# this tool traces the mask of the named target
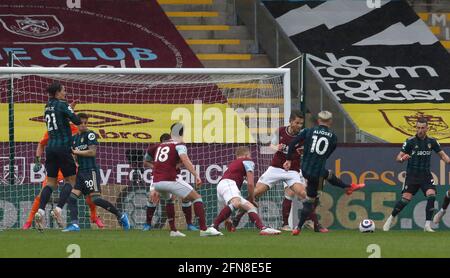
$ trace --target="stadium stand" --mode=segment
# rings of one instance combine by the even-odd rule
[[[443,46],[450,52],[450,1],[428,1],[409,1],[412,6],[419,16],[429,27],[432,32],[440,41]]]
[[[190,46],[205,67],[270,67],[271,65],[267,55],[259,53],[255,50],[255,41],[251,39],[247,29],[244,25],[238,25],[233,2],[229,1],[205,0],[158,0],[158,2]]]

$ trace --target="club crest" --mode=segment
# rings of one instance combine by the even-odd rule
[[[38,39],[44,39],[57,36],[63,33],[64,29],[63,25],[56,16],[52,15],[18,15],[9,14],[5,15],[0,15],[0,20],[4,28],[8,31],[14,34],[27,37]]]

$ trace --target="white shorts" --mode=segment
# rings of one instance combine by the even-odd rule
[[[217,186],[217,198],[219,203],[219,207],[223,206],[228,205],[229,201],[234,198],[240,198],[242,203],[248,202],[242,197],[241,193],[234,180],[228,179],[222,179]]]
[[[193,191],[193,187],[184,181],[185,180],[178,179],[175,181],[163,181],[157,182],[152,184],[155,190],[161,194],[161,198],[163,198],[167,200],[171,198],[171,194],[173,194],[179,197],[184,198],[191,192]]]
[[[150,183],[150,195],[151,193],[151,192],[156,190],[153,182],[153,178],[152,176]],[[184,180],[179,176],[178,175],[176,181],[180,181],[180,179],[182,183]],[[169,194],[169,198],[172,198],[172,194]]]
[[[291,170],[287,171],[283,169],[271,166],[268,167],[268,168],[259,179],[257,183],[262,183],[268,185],[270,189],[278,183],[283,183],[284,188],[289,187],[296,183],[305,184],[305,180],[301,172]]]

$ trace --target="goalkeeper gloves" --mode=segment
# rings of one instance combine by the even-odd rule
[[[34,163],[35,163],[33,168],[33,172],[39,172],[41,170],[42,166],[41,162],[40,161],[40,157],[36,156],[35,159]]]

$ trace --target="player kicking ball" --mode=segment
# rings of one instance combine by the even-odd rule
[[[82,194],[85,196],[90,196],[95,205],[103,208],[116,216],[120,225],[121,225],[125,231],[130,229],[130,224],[126,213],[120,213],[116,207],[106,200],[101,197],[100,177],[99,168],[96,163],[96,152],[98,143],[96,138],[96,134],[87,128],[88,120],[88,115],[80,112],[78,115],[82,123],[78,126],[80,132],[72,138],[72,152],[76,157],[78,164],[77,182],[68,199],[68,206],[70,213],[71,222],[63,232],[73,232],[80,231],[78,223],[78,209],[77,200]]]
[[[255,198],[259,198],[276,185],[283,184],[284,188],[285,196],[282,203],[282,214],[283,224],[280,230],[287,231],[292,231],[288,224],[288,220],[292,204],[292,200],[296,197],[303,200],[306,196],[305,190],[306,184],[300,168],[300,160],[303,147],[301,142],[296,143],[296,151],[293,155],[293,162],[290,166],[290,168],[285,170],[283,166],[286,159],[287,147],[292,140],[294,140],[299,133],[304,123],[304,118],[300,111],[295,110],[291,112],[289,119],[289,125],[276,129],[272,136],[270,146],[275,152],[270,165],[259,179],[254,192]],[[315,221],[315,230],[319,232],[326,232],[318,222],[314,210],[309,217]],[[238,226],[240,220],[245,213],[244,211],[237,214],[234,219],[231,230]]]
[[[287,170],[291,169],[292,160],[297,151],[297,144],[304,141],[304,151],[301,166],[302,172],[307,181],[306,193],[307,197],[303,204],[303,208],[300,215],[297,227],[292,231],[292,235],[296,235],[300,234],[303,225],[317,205],[318,197],[318,192],[322,191],[324,180],[326,180],[333,185],[344,189],[349,196],[356,190],[363,188],[365,184],[347,184],[338,178],[329,170],[325,168],[326,161],[335,150],[337,142],[337,136],[331,131],[332,119],[332,113],[328,111],[321,111],[318,115],[318,126],[303,129],[297,137],[289,143],[285,162],[283,166]]]
[[[239,147],[236,151],[236,159],[229,164],[228,167],[217,186],[217,195],[219,202],[219,207],[224,207],[214,221],[213,227],[217,230],[222,222],[226,220],[230,217],[234,210],[240,209],[248,213],[250,219],[260,231],[259,235],[277,235],[281,233],[279,230],[274,229],[264,226],[258,214],[256,208],[252,203],[254,200],[254,171],[255,165],[251,158],[250,149],[247,147]],[[249,200],[244,199],[241,195],[240,189],[244,181],[245,177],[247,180],[247,185]]]
[[[194,176],[197,186],[201,185],[202,181],[199,175],[196,171],[187,153],[187,148],[183,143],[183,128],[181,124],[177,124],[172,130],[171,138],[168,142],[162,143],[157,147],[154,157],[153,168],[153,183],[155,190],[159,192],[162,198],[170,201],[170,193],[179,197],[185,200],[192,201],[195,215],[197,216],[200,228],[200,236],[217,236],[224,235],[213,227],[207,227],[206,224],[204,207],[201,195],[196,192],[191,185],[182,180],[177,178],[178,173],[177,169],[177,165],[180,161],[190,173]],[[177,230],[173,223],[170,219],[175,217],[175,212],[167,211],[171,231],[169,236],[184,237],[185,235]]]
[[[404,143],[401,150],[395,160],[400,163],[408,161],[405,180],[402,190],[402,198],[395,205],[391,214],[387,219],[383,227],[383,231],[389,231],[393,223],[394,219],[411,200],[420,188],[427,198],[426,211],[426,220],[424,228],[424,232],[435,232],[431,227],[431,221],[433,216],[436,190],[430,168],[430,164],[432,151],[436,152],[440,157],[444,161],[448,164],[450,160],[446,153],[442,150],[436,139],[427,136],[428,126],[428,120],[425,118],[419,118],[416,123],[417,132],[415,136],[407,139]],[[443,210],[439,211],[434,219],[435,223],[439,223],[448,205],[444,198]]]

